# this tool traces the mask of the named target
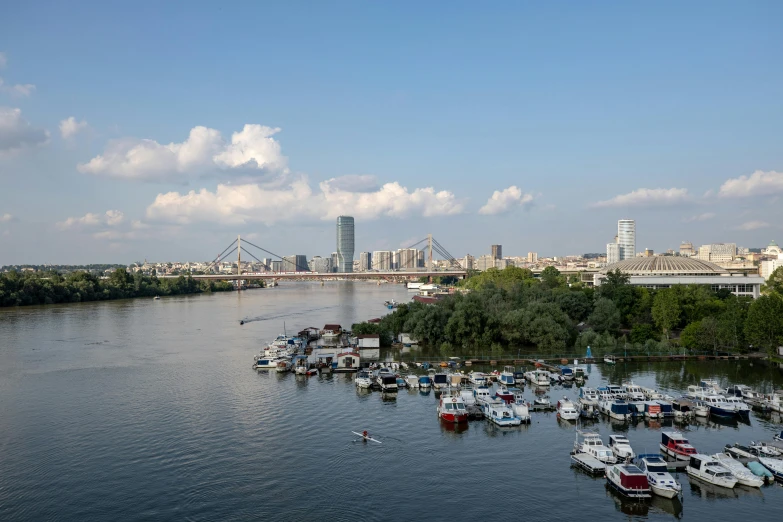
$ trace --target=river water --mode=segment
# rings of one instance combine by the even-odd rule
[[[334,282],[325,284],[291,283],[275,288],[233,293],[0,310],[0,520],[338,520],[503,519],[558,520],[573,516],[584,520],[637,519],[737,520],[777,518],[783,505],[783,489],[777,485],[756,489],[721,490],[679,474],[685,492],[682,503],[656,499],[644,504],[623,501],[605,488],[605,479],[594,479],[568,466],[575,428],[550,414],[534,414],[532,425],[503,430],[480,420],[458,430],[437,420],[435,395],[403,390],[394,397],[356,390],[351,375],[301,376],[251,370],[252,356],[279,333],[335,322],[345,325],[385,314],[384,299],[409,300],[410,296],[402,286]],[[590,368],[589,386],[628,379],[676,393],[703,376],[763,388],[783,387],[779,370],[744,361],[631,364]],[[780,418],[761,418],[754,413],[749,426],[698,422],[687,427],[687,435],[701,453],[716,453],[727,443],[769,440],[780,427]],[[654,424],[614,425],[602,420],[594,426],[606,438],[614,431],[626,432],[637,452],[656,452],[662,427]],[[351,432],[368,429],[382,444],[355,442]],[[550,390],[553,401],[563,395],[575,397],[576,388]]]

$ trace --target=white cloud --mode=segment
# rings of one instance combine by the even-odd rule
[[[727,180],[720,188],[718,195],[720,197],[737,197],[764,196],[779,193],[783,193],[783,172],[757,170],[749,176],[742,176]]]
[[[15,97],[29,97],[36,88],[36,86],[32,84],[5,84],[4,80],[0,76],[0,92],[7,93]]]
[[[653,189],[641,188],[626,194],[618,195],[608,200],[598,202],[591,205],[594,208],[605,208],[635,206],[669,206],[684,203],[688,201],[689,197],[687,189],[681,188],[659,189]]]
[[[0,223],[7,223],[12,221],[15,219],[14,216],[9,213],[4,213],[6,214],[0,215]]]
[[[746,222],[734,228],[737,230],[747,231],[758,230],[756,229],[766,228],[770,227],[770,224],[766,222],[758,220]]]
[[[63,139],[70,139],[80,132],[89,128],[87,121],[81,120],[83,121],[78,121],[72,116],[61,121],[59,125],[60,132]]]
[[[17,108],[4,107],[0,107],[0,153],[16,151],[25,148],[47,143],[49,138],[49,133],[44,129],[34,127],[21,116],[21,110]]]
[[[271,173],[278,174],[287,172],[287,158],[282,155],[279,143],[272,136],[281,129],[247,123],[241,131],[233,133],[230,143],[224,140],[219,131],[202,126],[194,127],[185,141],[163,145],[153,140],[122,139],[110,142],[103,154],[92,158],[88,163],[77,165],[80,172],[135,180],[158,181],[184,181],[192,177],[201,177],[220,172],[246,178],[263,178]]]
[[[219,184],[214,192],[204,189],[183,194],[172,192],[158,195],[155,200],[147,209],[147,217],[152,220],[183,224],[198,222],[209,222],[230,225],[259,222],[270,224],[287,221],[302,220],[333,220],[339,215],[346,214],[354,216],[358,220],[372,220],[384,216],[400,218],[419,216],[425,217],[457,214],[463,211],[464,205],[449,191],[436,191],[432,188],[418,188],[411,191],[397,183],[387,183],[374,192],[353,192],[337,189],[327,181],[320,184],[320,191],[314,191],[305,178],[299,178],[285,187],[271,188],[253,184],[233,185]]]
[[[80,217],[70,217],[63,221],[57,223],[57,227],[62,230],[73,229],[90,228],[103,226],[114,227],[124,222],[124,215],[121,211],[115,210],[109,210],[102,214],[88,213]]]
[[[715,218],[716,214],[711,212],[707,212],[684,219],[684,222],[698,222],[705,221]]]
[[[335,189],[343,191],[358,192],[373,192],[378,190],[379,186],[376,177],[372,175],[345,175],[327,180],[322,183],[327,185],[330,189]]]
[[[531,203],[533,199],[533,195],[523,193],[517,186],[511,186],[501,191],[495,191],[484,206],[480,208],[479,213],[489,215],[500,214],[510,211],[513,207],[520,206],[525,206]]]

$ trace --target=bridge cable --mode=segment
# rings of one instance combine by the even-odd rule
[[[248,244],[271,255],[283,260],[283,257],[256,245],[247,240],[243,240],[243,242]],[[303,267],[296,263],[295,262],[295,266],[299,269],[294,271],[303,271],[307,272],[310,271],[308,266]]]
[[[232,243],[217,256],[204,270],[205,271],[207,270],[223,257],[227,250],[237,242],[236,238]]]
[[[271,267],[265,264],[262,260],[258,258],[253,254],[249,251],[244,248],[245,247],[240,247],[242,251],[246,252],[246,253],[252,257],[268,270],[271,271]]]

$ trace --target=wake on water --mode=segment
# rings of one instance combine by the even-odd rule
[[[240,320],[240,324],[245,324],[253,322],[262,321],[274,320],[283,318],[290,317],[300,316],[304,314],[316,311],[329,309],[338,307],[336,305],[330,305],[332,306],[318,307],[320,308],[307,309],[296,312],[272,316],[261,316],[246,318]]]

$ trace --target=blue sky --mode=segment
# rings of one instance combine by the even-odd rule
[[[783,3],[773,2],[663,2],[647,5],[612,2],[506,3],[487,8],[470,2],[432,3],[303,2],[299,3],[81,3],[29,2],[0,8],[0,263],[130,262],[134,260],[213,259],[238,233],[279,254],[328,255],[335,247],[335,216],[345,213],[357,217],[357,251],[404,247],[431,232],[454,255],[489,253],[489,244],[503,243],[505,255],[558,255],[602,251],[615,234],[617,218],[637,219],[637,248],[675,249],[682,239],[700,243],[728,241],[751,247],[783,240],[783,100],[780,95],[783,76]]]

